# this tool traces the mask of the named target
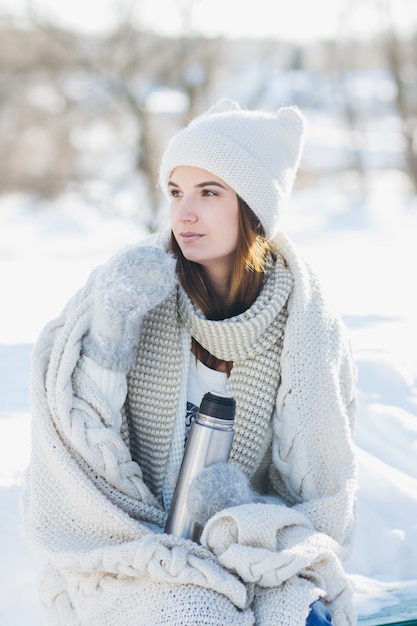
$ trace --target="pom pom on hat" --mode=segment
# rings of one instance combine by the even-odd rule
[[[264,228],[267,238],[273,237],[277,233],[280,221],[290,196],[301,156],[304,140],[304,118],[296,107],[282,107],[275,113],[243,109],[233,101],[225,99],[219,102],[202,115],[194,119],[190,124],[171,139],[162,158],[160,172],[160,185],[168,194],[168,180],[173,170],[180,166],[194,166],[208,171],[225,181],[248,205],[257,216]]]

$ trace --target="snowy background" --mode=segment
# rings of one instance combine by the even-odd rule
[[[358,371],[359,410],[356,423],[356,439],[359,463],[358,526],[354,551],[346,566],[355,589],[358,611],[363,618],[394,604],[417,601],[417,314],[416,281],[417,256],[417,202],[404,175],[397,171],[367,170],[364,193],[358,186],[356,175],[339,167],[331,172],[333,164],[344,156],[332,143],[337,129],[326,119],[315,119],[307,143],[305,162],[321,160],[322,169],[330,174],[311,182],[299,178],[286,225],[296,244],[320,275],[331,300],[350,330]],[[0,622],[2,626],[37,626],[41,624],[36,587],[38,564],[22,537],[20,527],[20,501],[24,471],[29,459],[30,418],[29,391],[30,352],[43,325],[58,313],[96,265],[106,260],[111,253],[147,234],[137,219],[104,211],[99,202],[87,202],[75,192],[69,192],[49,203],[20,194],[0,197],[0,467]],[[138,201],[136,188],[125,192],[124,202],[134,204]]]

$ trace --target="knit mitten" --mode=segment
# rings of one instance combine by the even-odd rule
[[[93,306],[91,326],[83,342],[83,353],[108,369],[127,372],[132,362],[142,319],[146,313],[164,301],[173,290],[176,284],[175,270],[176,262],[173,257],[159,248],[148,246],[137,246],[117,256],[99,270],[93,293]]]
[[[226,508],[257,501],[260,497],[252,489],[247,477],[238,465],[225,462],[220,462],[209,466],[200,472],[191,482],[187,497],[187,507],[192,519],[203,527],[212,516]]]

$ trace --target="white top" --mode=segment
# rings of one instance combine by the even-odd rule
[[[191,403],[198,406],[200,405],[203,395],[210,391],[217,391],[222,393],[226,392],[227,380],[227,374],[224,372],[214,370],[206,366],[191,353],[190,356],[190,363],[188,381],[188,385],[187,400]]]
[[[186,438],[192,422],[195,417],[203,397],[205,393],[212,391],[225,392],[227,384],[227,373],[214,370],[206,366],[191,353],[190,356],[190,364],[188,378],[187,400],[186,423]]]

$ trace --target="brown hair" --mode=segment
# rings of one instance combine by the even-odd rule
[[[214,320],[220,320],[238,315],[250,307],[258,295],[261,288],[269,257],[273,254],[270,243],[265,237],[263,228],[259,220],[245,202],[238,195],[239,213],[239,237],[234,259],[229,288],[229,294],[227,299],[219,298],[205,278],[203,268],[198,264],[188,260],[184,256],[172,232],[170,239],[170,249],[177,258],[177,272],[180,283],[190,298],[204,314],[207,319]],[[193,338],[193,352],[198,359],[213,369],[225,368],[229,375],[233,364],[218,359],[209,353]]]

